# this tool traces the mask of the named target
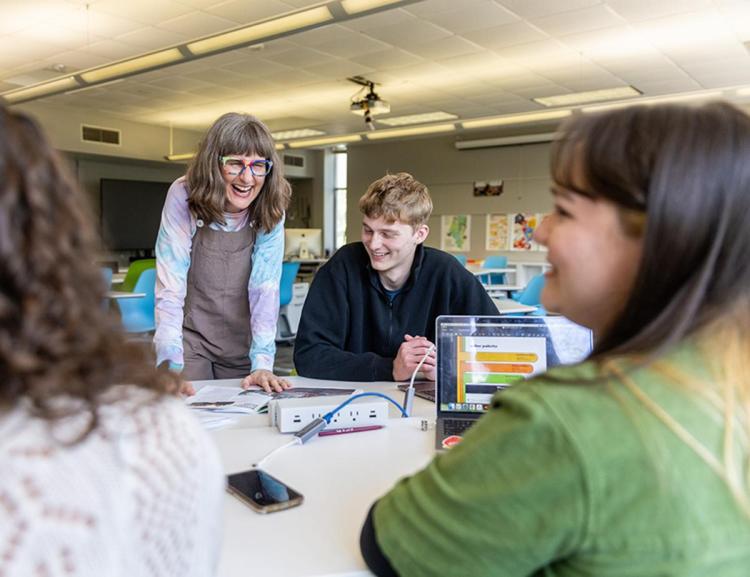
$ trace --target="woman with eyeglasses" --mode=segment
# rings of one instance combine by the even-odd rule
[[[268,391],[289,388],[289,382],[273,374],[276,328],[279,309],[279,287],[283,256],[283,223],[291,192],[278,159],[273,140],[266,126],[254,116],[228,112],[215,121],[202,141],[186,175],[173,183],[167,195],[156,245],[157,267],[155,344],[158,362],[180,372],[188,381],[243,377],[243,386],[257,385]]]

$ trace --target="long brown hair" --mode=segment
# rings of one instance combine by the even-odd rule
[[[154,391],[156,397],[177,386],[176,377],[153,368],[153,360],[143,348],[127,342],[116,320],[102,308],[105,290],[102,273],[94,264],[96,244],[91,215],[86,210],[82,194],[37,123],[28,116],[0,108],[0,408],[14,408],[23,399],[30,401],[35,413],[49,421],[61,417],[58,400],[62,397],[81,401],[91,417],[82,438],[98,425],[98,409],[103,402],[103,394],[117,384],[133,384]]]
[[[670,105],[630,108],[573,119],[564,125],[552,153],[552,177],[558,185],[588,197],[608,199],[620,208],[624,232],[632,232],[634,222],[643,224],[643,255],[633,290],[621,314],[597,344],[592,358],[600,363],[603,379],[612,374],[649,410],[700,456],[726,483],[741,508],[750,516],[750,470],[747,463],[747,441],[750,437],[750,227],[746,222],[750,209],[750,116],[726,103],[713,103],[698,107]],[[650,363],[653,370],[705,400],[705,407],[715,409],[724,422],[723,448],[718,456],[647,395],[618,363],[622,356],[636,360],[635,367]],[[710,384],[660,359],[660,354],[689,337],[710,361],[713,380]]]
[[[214,222],[223,223],[226,197],[226,185],[221,172],[219,157],[230,155],[259,155],[273,162],[272,170],[266,178],[259,195],[250,207],[250,222],[258,229],[269,232],[281,221],[291,199],[291,188],[283,175],[283,166],[277,154],[272,136],[266,126],[255,116],[237,113],[226,113],[217,119],[208,131],[199,146],[199,150],[190,165],[187,172],[188,204],[193,215],[207,224]]]
[[[639,221],[633,215],[645,216],[643,256],[633,291],[621,315],[597,343],[594,355],[650,352],[668,347],[723,315],[733,304],[750,299],[750,260],[747,256],[750,237],[746,216],[750,211],[750,117],[727,103],[713,103],[698,107],[671,105],[633,107],[597,114],[580,116],[564,124],[552,150],[552,177],[557,184],[582,195],[608,199],[621,209],[624,223]],[[584,178],[576,180],[578,166]]]

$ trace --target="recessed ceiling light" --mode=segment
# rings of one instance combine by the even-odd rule
[[[400,126],[416,124],[451,120],[459,118],[456,115],[440,111],[427,113],[392,117],[377,119],[378,123],[390,126]]]
[[[548,107],[566,106],[611,100],[617,100],[641,95],[642,93],[631,86],[620,87],[582,92],[556,95],[542,98],[533,98],[534,101]]]
[[[272,137],[276,140],[282,140],[300,138],[318,136],[325,135],[324,131],[313,129],[296,129],[290,130],[276,132],[272,132]]]
[[[484,128],[496,126],[511,125],[537,122],[560,119],[570,115],[571,110],[553,110],[549,111],[543,111],[494,117],[472,120],[462,121],[463,128],[469,129]]]

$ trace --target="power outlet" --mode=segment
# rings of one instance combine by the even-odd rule
[[[322,417],[345,401],[350,396],[330,396],[328,397],[316,397],[296,399],[292,398],[273,401],[269,404],[269,412],[271,416],[271,426],[276,426],[281,433],[295,433],[316,418]],[[388,416],[388,402],[382,399],[364,397],[354,401],[335,414],[325,429],[332,429],[387,424]]]

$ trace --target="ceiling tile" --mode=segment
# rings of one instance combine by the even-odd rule
[[[493,27],[488,29],[477,30],[466,32],[462,34],[463,37],[479,45],[493,50],[500,49],[510,46],[548,39],[550,37],[546,33],[524,21]]]
[[[567,0],[563,1],[551,0],[498,0],[498,3],[502,5],[509,10],[525,18],[534,18],[583,8],[593,6],[600,3],[601,0]]]
[[[322,65],[334,62],[338,59],[330,55],[310,49],[305,49],[300,47],[290,51],[264,57],[265,59],[273,63],[282,64],[294,68],[302,68],[306,69],[311,66]]]
[[[294,9],[294,8],[284,2],[273,0],[264,0],[261,2],[249,2],[246,0],[231,0],[223,2],[217,2],[214,0],[213,5],[201,8],[204,11],[232,21],[236,24],[244,24],[258,21],[286,13]],[[186,0],[189,2],[193,0]]]
[[[183,35],[189,38],[195,38],[212,34],[228,30],[237,27],[236,23],[232,21],[218,16],[196,11],[168,20],[161,22],[158,27],[161,30],[166,30]]]
[[[449,11],[433,13],[425,13],[421,15],[422,18],[454,33],[461,33],[474,30],[489,28],[514,22],[519,20],[518,16],[510,12],[492,1],[484,1],[468,6],[463,3],[458,4],[453,3],[454,9]],[[461,7],[456,9],[457,4]]]
[[[552,36],[559,36],[599,29],[625,25],[626,21],[607,6],[602,4],[581,9],[560,13],[539,18],[531,19],[531,23]]]
[[[387,71],[393,70],[407,66],[415,65],[423,61],[423,59],[406,51],[395,48],[388,48],[388,49],[363,55],[350,57],[349,60],[361,64],[372,67],[378,70]]]
[[[357,75],[366,75],[374,69],[371,67],[351,61],[343,59],[336,59],[327,63],[319,65],[309,66],[305,68],[306,71],[324,78],[333,79],[341,79]]]
[[[129,0],[125,2],[118,0],[99,0],[93,4],[95,9],[103,13],[147,24],[157,25],[163,21],[178,17],[194,10],[190,7],[172,0]]]
[[[713,3],[711,0],[607,0],[607,4],[616,12],[631,22],[635,22],[657,18],[669,15],[685,13],[712,7]]]
[[[431,42],[420,45],[410,46],[409,51],[424,58],[431,58],[438,61],[448,58],[473,54],[480,52],[485,53],[485,49],[458,36],[451,36],[441,39],[437,42]]]
[[[185,42],[191,38],[185,35],[152,26],[146,26],[130,32],[117,36],[116,40],[127,44],[136,48],[141,52],[155,50],[168,46]]]
[[[451,33],[444,29],[427,22],[421,21],[413,17],[410,17],[390,26],[368,29],[367,34],[379,40],[407,50],[413,46],[418,46],[428,42],[433,42],[451,36]]]

